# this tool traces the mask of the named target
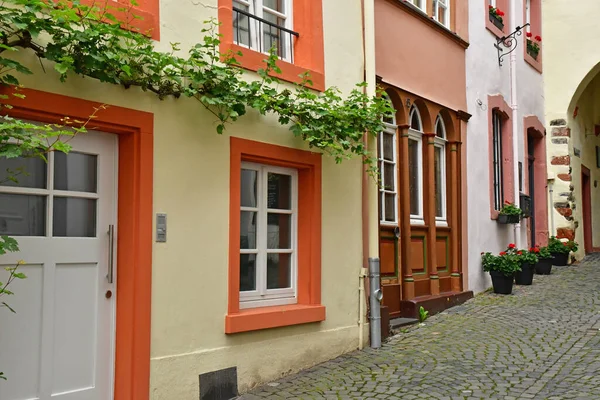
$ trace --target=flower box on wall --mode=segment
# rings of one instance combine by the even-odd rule
[[[519,215],[515,215],[499,214],[498,217],[497,222],[501,224],[516,224],[520,222],[520,217]]]
[[[540,52],[541,46],[540,48],[542,38],[538,35],[537,34],[534,38],[532,33],[527,31],[526,35],[527,39],[527,52],[533,59],[537,60]]]
[[[491,5],[489,5],[489,16],[490,20],[499,30],[503,31],[504,27],[503,20],[504,15],[505,17],[505,13],[498,8],[495,7]]]
[[[504,25],[502,21],[501,21],[496,17],[494,15],[490,14],[489,18],[492,23],[499,29],[502,30],[504,29]]]

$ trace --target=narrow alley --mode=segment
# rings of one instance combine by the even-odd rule
[[[567,267],[553,267],[552,276],[535,275],[533,286],[516,286],[512,296],[495,295],[489,292],[483,293],[465,304],[445,311],[428,319],[423,326],[414,326],[392,338],[381,349],[350,353],[303,372],[266,385],[240,397],[242,399],[417,399],[587,399],[600,398],[600,273],[600,255],[590,255],[579,264]]]

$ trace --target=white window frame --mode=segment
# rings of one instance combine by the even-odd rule
[[[289,30],[293,30],[293,7],[292,0],[283,0],[286,13],[282,13],[272,9],[263,4],[263,0],[233,0],[233,7],[238,3],[248,7],[248,13],[252,14],[259,18],[265,19],[264,17],[265,13],[270,14],[285,20],[283,27]],[[269,48],[264,48],[264,25],[258,21],[249,19],[250,41],[250,46],[235,42],[235,33],[234,36],[234,41],[237,45],[251,49],[265,54],[269,54]],[[292,62],[293,45],[287,39],[282,41],[285,57],[279,56],[283,61]],[[288,32],[281,35],[288,35]],[[293,43],[294,38],[290,38]]]
[[[450,4],[451,0],[433,0],[433,18],[439,23],[445,27],[449,29],[450,27]],[[445,9],[445,16],[444,21],[440,21],[438,14],[438,7],[441,7]]]
[[[380,204],[381,214],[380,223],[383,225],[398,225],[398,181],[397,176],[398,172],[397,139],[397,127],[395,119],[394,117],[391,124],[384,122],[385,130],[380,133],[378,138],[381,151],[378,155],[381,181],[379,190],[380,194]],[[385,215],[385,198],[386,194],[392,194],[394,197],[394,220],[390,221],[386,220]],[[384,139],[384,135],[392,135],[393,150],[392,161],[383,158]],[[389,164],[393,165],[393,182],[394,186],[392,191],[388,189],[384,186],[385,178],[385,168],[383,168],[384,164]]]
[[[414,225],[424,225],[424,196],[423,192],[424,188],[423,181],[423,126],[421,117],[417,107],[413,106],[409,115],[409,122],[411,126],[408,131],[408,138],[417,141],[418,145],[418,149],[417,153],[418,157],[417,161],[418,181],[418,207],[419,211],[418,214],[410,214],[410,222]],[[419,130],[412,128],[412,120],[415,113],[418,118],[419,124]]]
[[[409,0],[409,3],[413,5],[415,7],[424,12],[426,12],[426,4],[427,0]]]
[[[244,309],[269,306],[297,304],[297,280],[298,246],[297,242],[298,230],[297,216],[298,212],[298,170],[248,162],[242,162],[241,168],[244,169],[257,171],[257,207],[240,206],[241,211],[257,212],[256,241],[256,249],[240,249],[240,254],[256,254],[256,289],[252,291],[240,291],[240,309]],[[291,210],[284,210],[267,208],[268,187],[267,182],[269,173],[283,174],[291,176]],[[270,214],[284,214],[291,215],[291,249],[268,249],[268,221],[267,216]],[[276,289],[267,289],[267,260],[268,254],[277,254],[291,254],[290,269],[290,288]]]
[[[447,183],[446,160],[446,152],[447,134],[443,120],[439,115],[436,120],[435,131],[436,135],[434,141],[434,146],[442,151],[440,152],[441,188],[442,216],[435,216],[437,226],[448,226],[447,219]],[[437,134],[438,126],[442,127],[443,138],[440,138]]]
[[[496,7],[496,0],[488,0],[489,4],[490,5],[494,7],[495,9]]]

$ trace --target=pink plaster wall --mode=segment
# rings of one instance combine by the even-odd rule
[[[383,78],[385,82],[454,110],[466,110],[466,90],[465,49],[460,45],[405,9],[405,5],[398,4],[397,0],[375,0],[376,74]],[[467,23],[466,2],[461,0],[451,2],[455,6],[452,31],[456,31],[466,41]]]

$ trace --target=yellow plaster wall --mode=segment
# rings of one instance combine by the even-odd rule
[[[578,259],[584,255],[583,244],[583,230],[581,194],[581,165],[583,164],[590,169],[592,184],[592,204],[596,204],[600,199],[599,189],[594,187],[593,183],[600,178],[599,171],[596,167],[595,146],[600,144],[595,136],[585,135],[592,133],[594,121],[600,123],[598,113],[594,108],[600,104],[593,100],[600,94],[598,83],[592,82],[600,70],[600,51],[596,44],[600,31],[600,26],[595,19],[598,9],[598,2],[594,0],[578,0],[576,5],[560,0],[543,0],[543,40],[545,96],[547,131],[547,149],[549,175],[555,177],[554,193],[551,203],[568,201],[567,195],[572,192],[573,220],[567,220],[551,207],[550,223],[554,219],[554,227],[574,229],[581,249],[576,254]],[[571,165],[572,182],[564,181],[558,178],[558,174],[569,174],[569,166],[559,166],[550,164],[553,157],[567,155],[571,157]],[[600,245],[600,210],[593,210],[593,230],[594,246]],[[557,126],[568,126],[571,130],[571,134],[566,143],[559,143],[560,137],[554,137],[551,132]],[[581,157],[575,156],[575,148],[581,150]],[[576,117],[574,111],[578,108]]]
[[[227,307],[229,156],[229,135],[291,147],[307,148],[271,116],[263,117],[253,112],[228,127],[224,136],[216,135],[214,118],[194,100],[185,99],[160,101],[154,96],[134,88],[126,90],[87,78],[72,78],[62,85],[49,63],[45,77],[37,60],[31,57],[30,64],[36,75],[22,79],[26,87],[152,112],[155,116],[154,149],[154,213],[168,213],[168,243],[155,243],[153,248],[151,398],[157,400],[198,400],[198,374],[237,365],[241,390],[315,364],[356,348],[358,344],[358,276],[362,261],[361,190],[361,160],[353,159],[336,166],[332,158],[324,157],[322,181],[322,302],[326,307],[326,322],[231,335],[224,335],[224,318]],[[362,36],[360,3],[341,0],[323,0],[326,84],[337,86],[346,92],[363,79]],[[163,0],[161,4],[161,41],[156,47],[165,50],[169,42],[180,42],[182,50],[201,40],[202,21],[217,15],[217,0],[190,2]]]

